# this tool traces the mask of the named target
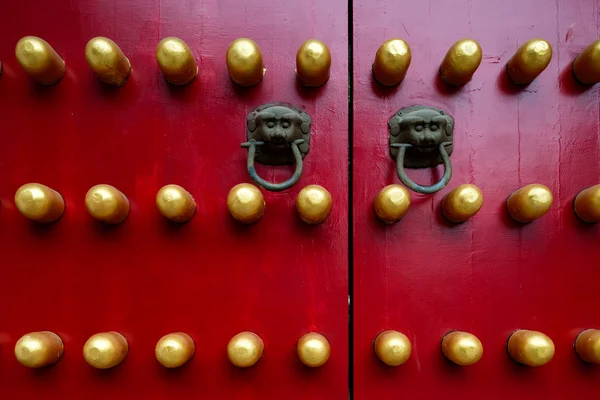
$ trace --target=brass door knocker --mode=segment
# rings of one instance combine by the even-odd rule
[[[433,107],[423,106],[411,106],[399,110],[388,122],[390,155],[396,162],[397,175],[403,184],[408,188],[419,193],[429,194],[437,192],[447,185],[452,175],[452,166],[450,160],[450,156],[453,150],[452,139],[454,121],[452,117],[441,110]],[[443,163],[445,172],[439,182],[430,186],[422,186],[411,180],[405,172],[405,168],[425,168],[434,167]]]
[[[309,150],[311,119],[302,109],[285,103],[271,103],[260,106],[248,115],[246,122],[246,142],[242,143],[240,147],[248,149],[247,169],[252,180],[265,189],[271,191],[283,191],[297,183],[301,176],[303,167],[303,159]],[[282,165],[297,164],[294,173],[288,180],[278,183],[269,182],[260,177],[257,173],[254,165],[255,161],[267,165]]]

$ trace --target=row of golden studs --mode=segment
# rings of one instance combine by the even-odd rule
[[[65,76],[65,62],[49,44],[39,37],[28,36],[23,38],[17,43],[15,52],[18,63],[37,82],[44,85],[55,85]],[[88,42],[85,49],[85,57],[90,67],[100,81],[109,85],[120,86],[126,82],[131,72],[131,65],[129,60],[115,42],[105,37],[95,37]],[[174,85],[187,85],[199,74],[197,62],[189,46],[181,39],[174,37],[167,37],[158,44],[156,51],[156,58],[159,68],[167,82]],[[265,70],[261,50],[253,40],[246,38],[239,38],[231,43],[226,53],[226,63],[232,81],[241,86],[247,87],[256,85],[262,80]],[[327,45],[320,40],[312,39],[303,43],[296,54],[296,71],[299,81],[309,87],[317,87],[323,85],[330,77],[331,54]]]
[[[42,223],[51,223],[57,221],[65,211],[65,202],[61,194],[50,187],[37,183],[29,183],[20,187],[15,194],[15,203],[16,207],[22,215],[32,220]],[[107,224],[120,224],[128,216],[130,207],[129,201],[123,193],[111,185],[102,184],[94,186],[87,191],[85,198],[85,204],[88,211],[91,216]],[[227,198],[227,206],[233,218],[240,222],[248,224],[256,222],[263,216],[266,206],[263,195],[257,187],[246,183],[235,185],[229,192]],[[196,203],[192,195],[181,186],[170,184],[162,187],[156,195],[156,204],[159,211],[162,215],[176,223],[183,223],[189,221],[194,215],[196,208]],[[332,196],[326,189],[318,185],[308,185],[299,192],[296,199],[296,207],[299,217],[308,224],[317,224],[323,222],[328,216],[332,207]]]
[[[513,360],[524,365],[535,367],[544,365],[551,361],[555,352],[554,342],[546,335],[541,332],[521,329],[514,332],[509,336],[506,346],[508,353]],[[450,361],[461,366],[468,366],[476,363],[483,357],[483,347],[481,341],[473,334],[462,331],[451,331],[442,338],[441,345],[442,354]],[[382,362],[390,366],[397,366],[405,363],[410,357],[412,348],[410,340],[403,333],[393,330],[387,330],[378,335],[373,344],[375,353]],[[581,360],[587,363],[600,364],[600,330],[589,329],[580,333],[575,340],[574,348]]]
[[[511,81],[518,85],[527,85],[534,81],[548,66],[552,57],[552,48],[549,42],[543,39],[536,38],[526,42],[515,52],[506,65],[506,72]],[[444,82],[452,86],[461,86],[469,82],[482,61],[482,49],[478,42],[472,39],[464,39],[458,41],[451,46],[441,64],[439,70],[440,75]],[[392,39],[385,42],[377,51],[373,65],[373,73],[376,80],[381,84],[387,86],[396,86],[404,79],[411,62],[411,51],[409,46],[403,39]],[[572,63],[572,73],[578,82],[585,85],[591,85],[600,82],[600,40],[596,40],[589,45],[576,56]]]
[[[545,215],[550,209],[553,203],[553,195],[549,188],[540,184],[529,184],[511,193],[506,202],[508,213],[513,220],[522,223],[529,223]],[[441,204],[441,213],[449,221],[455,223],[463,223],[476,214],[481,208],[483,204],[483,193],[477,186],[470,184],[461,184],[443,197]],[[409,191],[401,185],[393,184],[382,189],[377,195],[373,203],[374,212],[381,221],[387,224],[395,223],[404,217],[408,211],[411,203]],[[573,204],[574,213],[581,220],[588,223],[595,223],[600,222],[600,185],[595,185],[579,192],[575,198]]]
[[[15,203],[18,210],[27,218],[42,223],[52,223],[61,217],[65,208],[64,198],[58,192],[44,185],[36,183],[29,183],[20,187],[15,194]],[[549,211],[553,203],[553,195],[549,188],[540,184],[529,184],[515,191],[507,199],[507,210],[512,219],[518,222],[527,223],[543,216]],[[85,205],[91,216],[108,224],[120,224],[129,214],[129,202],[126,196],[113,186],[103,184],[92,187],[85,196]],[[442,213],[447,220],[454,223],[461,223],[476,215],[483,205],[483,194],[477,186],[470,184],[461,184],[442,198],[441,209]],[[248,224],[257,222],[264,214],[266,203],[260,190],[251,184],[243,183],[233,187],[227,195],[227,206],[233,218],[240,222]],[[162,215],[175,222],[182,223],[189,221],[195,213],[196,203],[192,195],[181,186],[170,184],[159,189],[156,198],[157,208]],[[327,218],[332,208],[332,195],[320,185],[308,185],[299,192],[296,199],[296,207],[299,217],[308,224],[319,224]],[[378,218],[386,224],[397,222],[408,213],[411,202],[410,195],[407,189],[397,184],[392,184],[382,189],[374,199],[373,208]],[[578,218],[589,223],[600,223],[600,184],[579,191],[573,202],[574,211]]]
[[[54,364],[61,359],[64,349],[63,340],[56,334],[49,331],[27,333],[19,339],[15,346],[15,356],[22,365],[32,368],[40,368]],[[535,367],[544,365],[551,361],[555,353],[554,342],[542,332],[520,329],[510,335],[506,344],[508,353],[513,360],[524,365]],[[129,348],[126,338],[118,332],[111,331],[96,334],[89,338],[83,347],[83,355],[86,362],[94,368],[105,369],[116,367],[126,358]],[[462,331],[451,331],[442,338],[441,349],[444,356],[450,361],[461,366],[469,366],[477,363],[483,357],[483,345],[475,335]],[[155,354],[157,361],[167,368],[178,368],[187,363],[195,354],[195,345],[193,340],[187,333],[175,332],[164,336],[156,343]],[[385,364],[391,366],[399,366],[409,361],[413,346],[407,336],[395,330],[387,330],[377,335],[373,343],[373,348],[376,356]],[[255,365],[263,356],[264,344],[261,338],[253,332],[241,332],[230,340],[227,347],[227,355],[232,364],[238,367],[245,368]],[[331,345],[324,335],[316,332],[310,332],[302,336],[297,343],[297,353],[301,362],[310,367],[319,367],[325,364],[331,356]],[[580,359],[587,363],[600,364],[600,330],[588,329],[580,333],[575,340],[573,348]]]
[[[38,82],[45,85],[52,85],[61,80],[65,72],[65,63],[49,44],[41,38],[28,36],[21,39],[16,45],[16,57],[22,68]],[[101,82],[112,85],[123,85],[131,72],[131,64],[118,45],[106,37],[96,37],[89,41],[85,50],[86,60]],[[158,65],[167,82],[176,85],[187,85],[198,75],[197,62],[188,45],[180,38],[168,37],[160,42],[155,53]],[[265,71],[261,50],[255,42],[247,38],[240,38],[231,43],[226,53],[226,63],[232,81],[239,85],[247,87],[256,85],[261,81]],[[529,84],[546,69],[552,59],[552,48],[549,42],[543,39],[532,39],[521,46],[507,63],[506,71],[510,79],[519,86]],[[441,78],[451,86],[461,86],[469,82],[482,61],[482,49],[478,42],[472,39],[461,39],[451,46],[441,64],[439,71]],[[405,77],[411,62],[411,49],[404,40],[396,38],[385,42],[376,53],[372,71],[376,80],[384,86],[397,86]],[[312,39],[302,44],[296,55],[296,73],[300,82],[309,87],[318,87],[326,83],[330,76],[331,54],[327,45],[320,40]],[[587,86],[600,82],[600,40],[596,40],[580,52],[571,65],[575,80]]]
[[[17,341],[14,351],[17,360],[26,367],[33,368],[42,368],[56,363],[61,359],[64,349],[63,341],[56,333],[48,331],[26,333]],[[83,356],[86,362],[91,366],[98,369],[107,369],[115,367],[123,362],[129,353],[129,346],[126,338],[118,332],[111,331],[96,334],[90,337],[86,342],[83,348]],[[160,364],[167,368],[178,368],[190,361],[195,352],[195,344],[193,340],[188,334],[181,332],[174,332],[161,337],[155,347],[155,357]],[[227,346],[227,355],[232,364],[241,368],[251,367],[261,359],[264,349],[264,343],[258,335],[252,332],[242,332],[232,337]],[[310,367],[319,367],[325,364],[330,357],[331,349],[329,342],[321,333],[309,332],[300,337],[297,343],[297,353],[301,362]]]

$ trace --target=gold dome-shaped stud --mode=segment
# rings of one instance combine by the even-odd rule
[[[175,332],[163,336],[158,342],[155,348],[155,354],[156,358],[160,364],[167,368],[177,368],[182,366],[188,362],[193,356],[195,352],[195,345],[193,339],[188,334],[181,332]]]
[[[22,186],[18,189],[15,195],[15,203],[17,208],[23,216],[35,221],[42,223],[50,223],[55,221],[61,217],[65,208],[63,197],[56,191],[44,185],[36,183],[30,183]]]
[[[553,196],[549,188],[540,184],[531,184],[523,187],[512,193],[507,200],[507,210],[512,219],[518,222],[525,223],[531,222],[547,213],[552,205],[553,201]]]
[[[174,85],[185,85],[191,82],[198,74],[198,66],[196,60],[189,47],[183,40],[175,37],[167,37],[159,42],[156,51],[156,57],[158,65],[166,81]]]
[[[517,84],[529,84],[546,69],[550,62],[552,57],[552,50],[551,46],[546,40],[540,39],[532,39],[521,46],[507,63],[507,71],[508,75],[513,82]]]
[[[376,54],[372,68],[373,75],[377,82],[385,86],[394,86],[399,84],[405,77],[411,62],[411,51],[409,45],[402,39],[395,38],[386,41],[381,45]]]
[[[240,222],[248,224],[255,223],[263,216],[266,206],[263,195],[257,187],[247,183],[243,183],[235,186],[231,189],[227,197],[227,206],[233,218]]]
[[[380,191],[374,200],[373,204],[373,208],[376,215],[383,223],[390,224],[399,221],[407,212],[411,203],[410,195],[407,189],[402,186],[396,184],[392,184],[385,187]]]
[[[308,224],[318,224],[324,221],[330,213],[332,206],[332,198],[329,192],[321,186],[317,185],[308,185],[299,192],[296,201],[296,207],[298,214],[302,220]]]
[[[128,343],[124,336],[116,332],[110,332],[98,333],[89,338],[85,344],[83,350],[83,355],[86,362],[91,366],[98,369],[108,369],[116,366],[123,362],[127,355],[129,350]]]
[[[191,219],[195,212],[196,208],[196,202],[190,193],[180,186],[171,184],[162,187],[158,192],[156,198],[156,205],[162,215],[171,220],[178,223],[184,223]]]
[[[474,335],[470,333],[459,331],[453,331],[444,336],[441,346],[444,356],[450,361],[461,366],[468,366],[476,363],[483,357],[483,347],[479,339]]]
[[[596,364],[600,364],[600,330],[593,329],[589,329],[584,331],[579,334],[575,341],[575,350],[579,357],[584,361],[588,363]]]
[[[465,84],[470,80],[482,61],[482,50],[478,42],[472,39],[464,39],[458,41],[451,46],[441,64],[439,71],[441,78],[447,83],[454,86],[460,86]]]
[[[15,48],[15,52],[17,60],[26,73],[30,75],[37,82],[44,85],[51,85],[55,84],[62,79],[65,73],[65,64],[62,59],[48,43],[39,37],[31,36],[26,36],[19,40]]]
[[[297,351],[300,361],[305,365],[309,367],[319,367],[325,364],[331,356],[331,347],[329,342],[321,333],[311,332],[303,335],[299,340],[297,344]]]
[[[302,84],[309,87],[319,87],[326,83],[330,76],[331,56],[330,50],[324,42],[315,39],[311,39],[303,43],[298,50],[296,57],[296,71],[297,77]]]
[[[105,37],[95,37],[88,42],[85,49],[85,55],[87,63],[100,81],[110,85],[118,86],[123,85],[129,76],[131,69],[131,64],[118,45],[113,41]]]
[[[412,348],[410,340],[404,334],[394,330],[386,330],[378,335],[375,340],[373,345],[376,356],[385,364],[391,366],[398,366],[405,363],[409,358],[411,354]]]
[[[58,362],[63,355],[64,347],[62,340],[57,334],[49,331],[42,331],[40,332],[34,332],[26,334],[17,341],[14,352],[17,359],[23,366],[31,368],[41,368]]]
[[[583,190],[577,195],[574,201],[574,213],[582,220],[589,223],[595,223],[600,222],[600,185],[597,185],[590,187]]]
[[[241,86],[248,87],[258,84],[263,78],[265,71],[262,54],[260,49],[256,43],[250,39],[246,38],[240,38],[233,41],[228,48],[226,55],[226,61],[229,74],[233,82]]]
[[[481,191],[477,186],[469,184],[461,184],[450,192],[443,198],[441,206],[442,213],[447,220],[457,223],[461,223],[466,221],[477,213],[481,209],[483,202],[483,195]]]
[[[600,82],[600,39],[595,41],[585,48],[573,61],[572,68],[573,73],[576,80],[583,84],[592,85]]]
[[[119,224],[126,218],[129,212],[129,202],[126,196],[116,188],[112,186],[104,184],[100,184],[90,188],[85,197],[85,204],[88,211],[91,216],[103,222],[110,224]]]
[[[509,337],[507,345],[508,353],[514,361],[530,366],[541,366],[549,362],[553,358],[555,351],[555,347],[553,341],[547,336],[541,332],[526,330],[517,330]]]
[[[264,348],[264,344],[261,338],[253,332],[243,332],[234,336],[229,342],[227,348],[227,354],[231,363],[236,366],[242,368],[247,368],[253,366],[259,361],[263,354]]]

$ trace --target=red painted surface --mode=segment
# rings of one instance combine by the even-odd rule
[[[44,399],[340,399],[347,397],[348,334],[347,319],[347,3],[341,0],[314,3],[257,1],[57,1],[26,0],[4,3],[0,15],[0,56],[4,69],[0,82],[0,114],[2,137],[0,156],[0,398],[8,400]],[[250,181],[245,168],[246,152],[238,146],[245,138],[245,116],[257,106],[270,101],[286,101],[304,107],[313,119],[311,146],[301,181],[285,193],[265,193],[267,208],[263,219],[250,228],[235,223],[227,212],[225,197],[234,184]],[[14,45],[25,34],[44,37],[66,61],[67,75],[56,87],[45,88],[31,82],[15,61]],[[117,41],[134,67],[129,81],[121,88],[106,88],[97,82],[85,61],[84,48],[88,40],[101,34]],[[159,40],[172,34],[188,42],[200,64],[200,76],[190,85],[181,89],[168,86],[161,77],[153,54]],[[61,192],[67,204],[64,216],[52,226],[39,226],[23,218],[12,203],[16,188],[27,182],[41,182]],[[256,88],[238,89],[229,80],[225,64],[227,45],[237,37],[252,37],[262,49],[268,73]],[[39,330],[54,330],[65,342],[64,358],[53,367],[37,371],[22,368],[13,355],[13,345],[22,334]],[[324,40],[332,48],[332,77],[322,89],[306,90],[295,82],[295,52],[304,40],[314,37]],[[122,225],[108,228],[90,219],[83,204],[86,191],[97,183],[110,183],[125,193],[131,202],[131,213]],[[131,352],[123,364],[108,372],[91,369],[82,358],[82,347],[89,335],[108,330],[121,331],[129,341]],[[189,223],[177,227],[160,216],[154,203],[157,190],[168,182],[185,186],[197,200],[197,213]],[[191,363],[179,370],[167,371],[154,360],[154,344],[164,333],[185,331],[195,339],[198,348]],[[307,226],[295,216],[295,196],[304,185],[321,184],[331,192],[335,203],[329,219],[320,226]],[[264,357],[252,370],[238,370],[227,361],[226,344],[233,335],[246,329],[260,334],[266,345]],[[324,367],[312,371],[301,365],[294,351],[297,339],[312,329],[325,334],[332,346],[332,357]],[[267,179],[282,181],[292,173],[292,167],[259,169]]]
[[[600,9],[596,0],[585,0],[476,2],[467,0],[418,2],[354,0],[354,12],[354,370],[355,399],[393,398],[430,399],[497,399],[520,398],[551,399],[597,398],[600,393],[600,368],[583,364],[573,352],[573,341],[581,330],[600,327],[596,304],[600,272],[596,261],[600,227],[579,222],[572,212],[572,202],[578,191],[600,182],[599,123],[599,87],[585,88],[575,84],[569,66],[575,55],[599,36]],[[372,213],[372,200],[383,186],[399,182],[387,146],[387,120],[397,109],[414,104],[435,105],[455,116],[454,174],[447,188],[432,196],[412,194],[412,206],[403,220],[392,226],[382,225]],[[483,62],[470,83],[457,90],[450,90],[437,79],[437,69],[448,48],[458,39],[472,37],[480,42],[484,53]],[[515,88],[505,79],[504,66],[519,45],[536,36],[549,40],[555,52],[548,69],[526,88]],[[403,37],[412,48],[412,63],[404,82],[398,88],[384,89],[372,81],[370,68],[376,51],[386,38]],[[505,210],[505,199],[514,190],[533,181],[548,185],[556,198],[549,215],[524,227],[510,221]],[[535,369],[514,364],[505,351],[507,336],[520,327],[548,333],[556,345],[556,355],[548,365]],[[461,183],[473,183],[482,189],[485,203],[479,214],[463,225],[450,225],[440,217],[439,206],[443,195]],[[456,367],[445,361],[440,350],[441,336],[454,329],[469,331],[481,338],[484,348],[483,360],[471,367]],[[372,350],[372,339],[385,328],[406,332],[413,344],[413,355],[405,365],[392,369],[378,362]],[[431,170],[407,172],[419,183],[432,183],[441,177],[441,167],[433,174]]]

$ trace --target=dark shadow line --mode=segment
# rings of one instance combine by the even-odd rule
[[[353,0],[348,0],[348,297],[349,301],[348,310],[348,398],[353,400],[354,386],[354,299],[353,293],[354,291],[354,284],[353,273],[354,269],[353,246],[353,140],[353,98],[354,100],[353,91],[354,87],[353,70]]]

